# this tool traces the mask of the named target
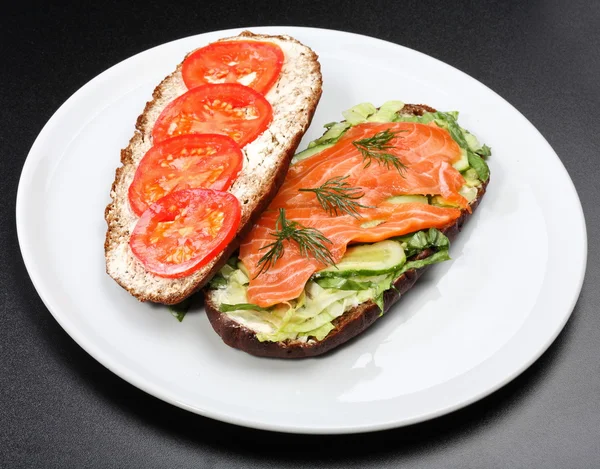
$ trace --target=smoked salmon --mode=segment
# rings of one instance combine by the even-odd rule
[[[295,299],[301,294],[306,283],[314,273],[327,266],[322,261],[302,255],[299,247],[294,241],[284,241],[285,248],[281,256],[266,270],[261,263],[266,247],[273,243],[277,220],[283,208],[286,219],[317,230],[328,240],[326,246],[334,262],[338,262],[343,256],[348,245],[354,243],[371,243],[429,228],[443,228],[453,223],[461,214],[461,209],[469,209],[468,201],[458,192],[465,182],[463,175],[451,165],[461,159],[461,149],[447,131],[434,124],[399,122],[395,123],[363,123],[350,128],[333,146],[291,166],[281,189],[240,246],[240,258],[250,275],[247,297],[249,302],[265,307]],[[331,213],[324,209],[314,192],[299,189],[319,188],[333,178],[342,178],[348,186],[360,190],[362,195],[355,206],[355,213]],[[398,159],[400,166],[392,168],[362,149],[358,142],[365,142],[384,134],[391,136],[383,147],[386,155]],[[399,195],[439,195],[455,207],[443,207],[420,203],[393,203],[390,198]]]

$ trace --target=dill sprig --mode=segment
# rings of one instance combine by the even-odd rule
[[[314,192],[318,201],[325,211],[331,216],[336,216],[341,212],[346,213],[355,218],[361,217],[358,211],[359,208],[372,208],[361,204],[356,201],[365,195],[360,187],[352,187],[346,180],[349,176],[337,176],[328,180],[323,184],[316,188],[302,188],[298,191],[305,192]]]
[[[300,250],[300,254],[305,258],[313,257],[318,261],[325,264],[335,264],[330,251],[324,244],[332,242],[318,230],[313,228],[308,228],[295,221],[291,221],[286,218],[284,209],[280,208],[278,217],[275,227],[276,231],[269,234],[277,240],[259,249],[262,250],[268,250],[257,263],[260,269],[255,278],[275,264],[283,255],[285,247],[283,241],[296,242]]]
[[[407,168],[401,161],[398,156],[387,151],[396,147],[389,142],[395,138],[398,132],[393,132],[389,129],[385,130],[377,133],[371,137],[354,141],[353,145],[359,150],[363,157],[365,164],[364,168],[369,167],[374,160],[389,170],[393,167],[402,175]]]

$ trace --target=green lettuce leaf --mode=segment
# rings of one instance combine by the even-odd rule
[[[450,244],[449,239],[439,230],[434,228],[430,228],[427,233],[428,242],[430,247],[443,248],[449,248]]]
[[[384,292],[379,293],[374,299],[375,304],[379,307],[380,311],[380,315],[383,315],[384,309]]]
[[[474,152],[468,151],[469,164],[477,173],[478,177],[482,182],[486,182],[488,179],[490,174],[488,165],[483,158]]]
[[[476,150],[476,152],[479,156],[483,157],[487,157],[491,156],[491,148],[488,146],[484,144],[480,149]]]
[[[434,228],[430,228],[429,230],[422,230],[406,236],[395,238],[407,246],[405,248],[405,253],[407,257],[411,257],[420,252],[428,248],[448,249],[450,245],[448,238],[440,231]]]
[[[173,305],[169,305],[169,310],[174,317],[180,322],[182,322],[190,307],[192,302],[192,297],[188,297],[188,298],[179,303]]]
[[[219,273],[218,273],[210,280],[209,284],[209,288],[214,289],[216,289],[224,287],[227,285],[227,281],[224,276]]]
[[[222,303],[219,307],[219,311],[224,313],[228,312],[237,311],[247,310],[265,312],[270,312],[270,310],[259,306],[258,305],[249,303],[231,304]]]
[[[445,261],[451,259],[448,249],[443,249],[424,259],[418,260],[408,261],[398,272],[399,275],[411,269],[417,269],[433,264]]]

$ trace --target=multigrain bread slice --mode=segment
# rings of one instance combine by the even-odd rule
[[[207,316],[213,328],[226,344],[255,356],[275,358],[305,358],[323,354],[335,348],[360,334],[391,308],[416,282],[429,266],[407,270],[394,281],[393,287],[385,291],[383,297],[384,311],[371,300],[355,306],[333,321],[334,329],[321,341],[311,338],[307,340],[290,340],[275,342],[258,340],[256,333],[233,319],[225,313],[220,312],[218,308],[217,296],[208,288],[204,290],[205,295],[204,304]],[[470,204],[470,210],[463,209],[460,217],[452,224],[441,229],[450,241],[454,240],[479,204],[486,191],[488,180],[478,188],[477,196]],[[406,115],[422,115],[426,112],[437,112],[434,108],[424,105],[406,104],[401,112]],[[427,249],[416,255],[414,260],[426,258],[434,254],[435,250]]]
[[[265,96],[273,108],[273,120],[267,130],[242,149],[244,156],[243,168],[229,190],[240,201],[242,209],[241,220],[236,237],[225,250],[206,265],[191,275],[180,279],[167,279],[149,273],[134,255],[129,245],[130,234],[135,226],[138,218],[131,209],[128,198],[128,190],[140,160],[153,144],[151,135],[154,124],[162,111],[170,102],[187,91],[181,72],[181,64],[155,88],[152,100],[147,103],[142,114],[138,117],[134,134],[126,148],[121,151],[121,165],[117,170],[110,194],[112,201],[106,208],[105,217],[108,226],[105,243],[106,272],[120,285],[139,300],[168,304],[178,303],[199,289],[219,270],[239,244],[239,240],[247,233],[256,219],[274,196],[284,179],[291,159],[311,121],[322,92],[322,78],[317,55],[309,48],[289,36],[275,36],[259,35],[246,31],[238,36],[221,39],[221,41],[244,40],[268,41],[278,44],[284,52],[284,61],[279,79]]]

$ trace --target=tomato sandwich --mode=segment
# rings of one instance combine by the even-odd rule
[[[289,36],[266,36],[245,32],[237,36],[220,40],[190,52],[170,75],[159,84],[136,123],[134,134],[126,148],[121,151],[121,165],[117,170],[110,194],[112,200],[104,212],[108,227],[105,242],[106,271],[115,281],[139,300],[168,304],[178,303],[202,287],[225,263],[277,192],[285,177],[292,157],[311,121],[321,94],[322,80],[318,58],[312,50]]]

